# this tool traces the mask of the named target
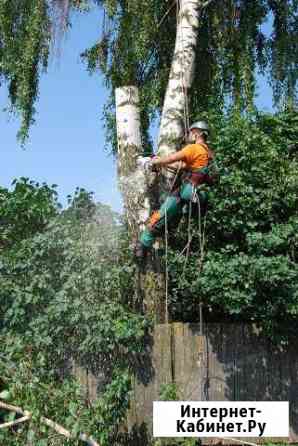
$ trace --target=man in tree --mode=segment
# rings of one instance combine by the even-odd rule
[[[209,128],[207,123],[203,121],[199,121],[190,126],[189,137],[189,144],[179,151],[168,156],[162,157],[157,157],[150,161],[150,165],[153,169],[171,165],[182,172],[181,178],[178,185],[173,187],[166,199],[158,211],[154,211],[145,230],[141,234],[135,250],[135,256],[137,260],[142,260],[152,246],[157,236],[162,235],[168,225],[178,225],[182,213],[182,209],[184,205],[193,201],[197,201],[199,206],[206,202],[206,194],[198,190],[198,186],[205,183],[210,185],[214,182],[209,173],[209,163],[213,158],[213,154],[207,144],[207,139],[209,135]]]

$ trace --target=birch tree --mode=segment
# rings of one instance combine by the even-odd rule
[[[194,71],[194,66],[199,25],[199,14],[202,7],[200,1],[196,0],[181,0],[179,4],[180,8],[178,12],[177,23],[177,28],[175,48],[164,102],[161,117],[160,129],[158,145],[158,152],[161,156],[169,154],[179,149],[185,132],[185,127],[188,123],[188,93],[192,83]]]
[[[133,244],[136,244],[141,231],[144,230],[145,226],[150,214],[150,196],[152,192],[150,189],[154,181],[153,174],[145,170],[142,161],[143,150],[142,146],[140,122],[139,97],[138,91],[136,87],[129,86],[116,89],[116,110],[117,126],[118,148],[118,172],[119,184],[123,199],[125,217]],[[147,314],[153,317],[156,322],[164,322],[165,309],[164,304],[164,285],[163,274],[156,267],[156,262],[147,262],[145,270],[139,270],[136,279],[136,290],[135,299],[138,308]]]
[[[116,90],[116,111],[117,127],[118,149],[118,179],[121,192],[123,196],[126,219],[131,235],[132,239],[136,242],[140,230],[144,229],[144,226],[149,216],[150,208],[146,187],[146,178],[144,169],[138,167],[138,158],[142,157],[143,151],[141,137],[139,99],[138,91],[136,87],[127,86]]]
[[[135,241],[143,229],[150,212],[150,194],[148,176],[140,164],[138,167],[137,158],[142,155],[138,95],[136,89],[128,86],[116,89],[116,104],[118,151],[118,161],[120,181],[128,223],[132,231]],[[182,0],[177,21],[177,29],[176,42],[167,90],[162,114],[159,143],[159,151],[161,155],[170,153],[179,147],[179,143],[184,132],[186,123],[183,119],[187,112],[187,92],[191,85],[192,75],[194,67],[195,51],[197,39],[199,12],[200,5],[198,1],[190,0]],[[158,273],[152,278],[152,271],[147,265],[147,271],[140,283],[144,286],[138,287],[145,302],[145,309],[155,316],[155,320],[160,322],[164,320],[167,313],[164,280],[163,274]]]
[[[204,111],[212,112],[215,106],[222,115],[225,96],[239,113],[217,135],[217,145],[223,148],[220,161],[233,170],[217,190],[207,230],[210,234],[208,265],[203,274],[197,279],[197,258],[195,254],[190,260],[187,282],[175,283],[172,289],[182,308],[178,314],[179,320],[195,321],[199,295],[218,318],[232,315],[234,320],[259,321],[271,336],[281,336],[281,318],[289,330],[297,326],[297,236],[297,118],[295,114],[260,117],[247,121],[240,113],[254,107],[255,79],[256,68],[262,69],[273,82],[275,103],[294,109],[297,77],[297,2],[284,0],[277,2],[263,0],[215,1],[199,10],[197,50],[180,46],[179,27],[188,27],[198,12],[188,22],[180,15],[177,28],[177,13],[187,6],[186,0],[176,10],[176,3],[144,0],[140,9],[140,0],[107,0],[95,2],[105,9],[109,22],[99,43],[84,53],[90,71],[101,68],[111,93],[105,116],[112,148],[119,160],[120,183],[127,203],[127,216],[133,237],[141,230],[148,212],[146,187],[136,187],[132,198],[121,177],[144,175],[136,158],[150,151],[149,125],[155,114],[161,117],[160,154],[178,149],[183,132],[186,97],[189,97],[189,115],[191,120]],[[133,294],[128,285],[130,277],[119,281],[122,271],[130,273],[129,266],[114,268],[116,255],[108,265],[107,275],[101,275],[97,256],[92,264],[88,247],[82,268],[71,250],[68,255],[69,234],[67,229],[60,240],[54,225],[49,240],[43,235],[35,238],[33,252],[30,244],[22,244],[15,264],[7,257],[3,279],[4,329],[10,319],[10,331],[6,333],[5,352],[18,366],[13,370],[0,362],[2,375],[12,388],[13,402],[25,410],[30,405],[45,417],[44,409],[50,406],[56,413],[58,406],[62,417],[52,419],[71,429],[64,401],[79,402],[75,390],[61,389],[56,381],[48,381],[49,375],[44,363],[40,340],[44,338],[43,350],[49,368],[57,369],[57,356],[65,354],[65,344],[71,344],[71,350],[81,352],[83,358],[98,361],[99,353],[113,356],[115,365],[119,359],[133,359],[143,346],[138,344],[145,326],[139,314],[129,318],[119,304],[119,294]],[[21,137],[25,138],[34,117],[34,105],[38,92],[38,82],[42,67],[46,65],[50,47],[52,19],[48,2],[41,0],[0,0],[0,78],[8,86],[12,106],[23,118]],[[112,444],[107,431],[102,443],[102,432],[98,431],[98,420],[103,418],[102,426],[109,431],[115,416],[119,421],[125,413],[129,387],[120,370],[116,370],[118,383],[113,381],[111,389],[98,412],[92,412],[92,423],[83,432],[95,431],[100,444]],[[164,307],[159,309],[165,297],[163,275],[149,266],[141,278],[140,293],[146,304],[145,313],[163,316]],[[67,28],[73,8],[82,7],[83,1],[61,1],[57,2],[61,12],[63,28]],[[193,81],[175,87],[175,74],[179,73],[179,59],[187,61],[188,66],[184,81],[194,73]],[[273,20],[271,37],[263,33],[262,26],[272,13]],[[69,407],[74,420],[87,408],[82,398],[77,409]],[[33,382],[40,398],[32,398],[33,369],[42,383]],[[116,140],[115,104],[119,110],[119,145]],[[49,264],[55,245],[60,266]],[[115,101],[114,91],[120,87],[124,93],[124,100]],[[173,261],[173,275],[176,280],[181,272]],[[78,281],[73,281],[74,265],[78,268]],[[177,116],[168,113],[177,102]],[[90,299],[90,286],[94,288],[94,300]],[[189,44],[194,29],[189,27]],[[285,150],[290,142],[293,146],[290,152]],[[226,188],[233,191],[232,201]],[[80,331],[79,338],[69,335]],[[134,101],[126,101],[128,95],[133,97]],[[104,305],[98,309],[104,294]],[[86,296],[82,300],[82,284]],[[39,352],[35,359],[31,352]],[[139,88],[138,101],[135,86]],[[56,347],[50,353],[49,345]]]
[[[131,85],[140,87],[140,110],[142,135],[147,147],[149,125],[155,113],[161,114],[168,82],[175,43],[178,6],[184,7],[185,2],[163,2],[155,0],[143,0],[141,9],[139,0],[98,0],[94,2],[89,0],[0,0],[0,83],[8,89],[12,110],[21,116],[20,140],[24,142],[35,115],[35,102],[39,92],[39,79],[48,62],[53,40],[63,34],[71,23],[73,11],[84,11],[93,5],[100,8],[105,15],[104,25],[99,23],[100,36],[98,41],[83,54],[90,71],[99,69],[104,75],[111,93],[105,115],[109,131],[108,136],[113,151],[117,152],[114,115],[115,111],[114,91],[118,86]],[[290,101],[294,106],[297,99],[297,23],[298,5],[294,0],[283,0],[276,2],[268,0],[240,1],[225,0],[199,3],[201,13],[198,28],[199,41],[196,52],[189,106],[189,114],[193,118],[204,111],[222,107],[226,97],[241,110],[253,106],[257,74],[259,70],[268,77],[273,87],[275,103],[282,105]],[[265,32],[263,26],[270,19],[272,23],[272,32]],[[88,20],[87,14],[81,20]],[[189,81],[185,78],[186,87]]]
[[[82,55],[89,71],[100,70],[103,74],[111,94],[105,110],[105,118],[110,148],[117,155],[119,145],[116,138],[115,99],[115,88],[126,86],[139,87],[139,123],[143,154],[152,151],[149,128],[154,116],[161,117],[158,149],[160,155],[179,149],[188,117],[192,120],[204,114],[223,110],[226,98],[241,111],[254,107],[255,80],[258,69],[267,75],[273,86],[275,102],[281,104],[291,101],[294,106],[297,81],[297,2],[290,0],[272,2],[268,0],[208,2],[201,2],[181,0],[173,3],[150,0],[143,1],[141,11],[139,0],[99,0],[94,3],[104,12],[105,18],[99,41]],[[53,39],[67,31],[74,10],[85,10],[92,2],[80,0],[29,0],[25,3],[18,0],[1,0],[0,5],[0,79],[8,88],[12,109],[20,114],[22,122],[19,134],[21,141],[25,141],[30,126],[34,120],[35,102],[39,92],[39,79],[42,71],[47,65]],[[262,26],[272,16],[272,34],[265,34]],[[148,200],[142,192],[137,202],[145,206],[148,215]]]

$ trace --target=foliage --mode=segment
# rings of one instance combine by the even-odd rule
[[[39,186],[30,181],[30,193],[20,198],[19,187],[14,192],[16,210],[20,213],[24,208],[32,218],[25,237],[20,237],[19,221],[11,221],[11,234],[16,234],[17,243],[7,244],[1,253],[0,270],[0,342],[3,347],[0,359],[0,386],[9,393],[9,401],[33,412],[34,417],[30,427],[24,425],[5,438],[6,444],[23,444],[27,434],[42,444],[47,433],[40,430],[38,419],[42,415],[53,419],[76,433],[81,432],[90,433],[96,437],[102,445],[109,444],[118,432],[118,426],[126,412],[129,398],[130,376],[136,361],[142,354],[143,340],[148,324],[142,316],[132,312],[130,305],[133,294],[133,268],[127,255],[128,247],[117,215],[104,205],[95,205],[90,194],[82,189],[78,189],[68,208],[60,213],[53,213],[46,227],[37,224],[41,215],[48,216],[47,211],[52,206],[52,194],[47,194],[47,207],[44,200],[32,200],[38,195]],[[99,377],[100,392],[104,395],[92,404],[69,373],[74,363],[78,366],[88,364],[89,370]],[[5,209],[10,209],[11,196],[7,196]],[[51,191],[44,185],[44,192]],[[64,444],[61,437],[58,444]]]
[[[166,439],[162,439],[154,440],[154,441],[152,446],[199,446],[202,444],[200,440],[201,439],[193,438],[164,438]]]
[[[178,391],[176,383],[166,383],[168,384],[163,384],[161,385],[160,394],[160,400],[163,401],[174,401],[178,399],[177,395],[178,393]]]
[[[218,166],[221,174],[220,181],[210,192],[210,199],[206,219],[203,269],[200,268],[201,255],[199,231],[197,221],[193,229],[192,253],[188,259],[185,275],[181,278],[181,270],[186,259],[184,255],[179,255],[187,241],[185,228],[186,222],[180,226],[180,236],[176,240],[170,263],[173,317],[179,320],[199,320],[199,301],[203,302],[205,310],[205,317],[214,320],[222,320],[226,318],[259,322],[271,337],[279,336],[283,326],[294,327],[298,312],[298,296],[297,292],[298,278],[297,256],[298,240],[297,236],[298,222],[297,216],[298,200],[297,154],[291,152],[288,148],[297,140],[298,130],[298,122],[296,113],[289,112],[275,115],[260,114],[248,119],[233,115],[220,125],[214,136],[214,144]],[[204,226],[203,217],[200,225]]]
[[[150,144],[148,130],[153,118],[160,113],[168,80],[175,40],[177,6],[155,0],[144,0],[140,9],[138,0],[123,1],[119,0],[0,0],[0,80],[7,83],[12,108],[21,114],[22,122],[19,137],[24,142],[34,118],[34,104],[38,95],[38,83],[41,71],[47,67],[51,40],[61,33],[65,32],[71,21],[71,10],[86,11],[94,2],[104,12],[105,18],[101,40],[83,53],[89,71],[100,70],[103,74],[111,94],[105,110],[105,120],[108,133],[108,142],[116,153],[114,110],[114,88],[129,84],[139,85],[141,96],[141,119],[145,151]],[[194,83],[190,93],[190,115],[194,116],[205,110],[222,108],[228,102],[235,104],[239,110],[252,109],[255,90],[255,80],[258,72],[266,73],[272,84],[276,103],[294,105],[296,100],[297,70],[297,31],[298,5],[296,0],[270,0],[236,1],[226,0],[222,2],[213,2],[202,12],[199,33]],[[268,21],[273,23],[271,35],[264,31],[264,26]]]
[[[11,104],[22,116],[22,122],[19,134],[21,141],[24,141],[29,127],[33,122],[34,106],[38,93],[38,85],[40,70],[47,67],[48,56],[49,52],[49,22],[47,5],[44,0],[21,1],[15,0],[0,0],[0,80],[4,79],[8,82],[9,96]]]
[[[297,228],[297,117],[294,113],[297,75],[297,2],[293,0],[272,1],[261,0],[213,3],[202,13],[194,83],[190,94],[190,113],[192,117],[207,111],[214,128],[213,138],[221,180],[211,191],[205,230],[206,243],[203,250],[197,222],[193,224],[192,250],[189,259],[180,253],[186,244],[185,221],[173,242],[169,260],[170,282],[170,312],[174,320],[198,321],[199,302],[203,302],[205,320],[255,320],[272,338],[286,340],[283,324],[295,328],[298,309]],[[134,291],[134,270],[128,254],[128,244],[117,216],[107,207],[94,204],[90,194],[78,188],[67,210],[59,213],[55,188],[21,179],[12,191],[0,189],[1,224],[0,229],[1,256],[0,261],[0,338],[3,349],[0,359],[1,390],[6,399],[34,412],[32,423],[1,434],[5,444],[16,445],[34,441],[38,445],[47,444],[48,433],[38,426],[41,414],[57,421],[75,433],[84,432],[95,435],[103,446],[114,442],[118,438],[119,426],[128,406],[131,371],[142,355],[144,337],[149,323],[141,316],[133,312],[130,305]],[[175,37],[177,11],[156,0],[144,0],[140,11],[139,1],[98,0],[97,4],[105,9],[108,20],[101,41],[84,53],[90,71],[101,69],[112,94],[117,87],[131,82],[141,87],[141,120],[145,146],[150,146],[149,125],[161,109],[170,67]],[[34,116],[34,104],[38,95],[38,81],[42,69],[46,68],[53,29],[52,3],[45,0],[0,0],[0,80],[8,85],[11,107],[22,115],[22,123],[19,136],[24,143]],[[255,113],[253,102],[257,69],[270,74],[276,102],[288,104],[289,110],[273,116]],[[103,395],[92,404],[70,373],[73,364],[90,366],[91,371],[102,376],[100,387]],[[86,9],[87,1],[57,1],[63,27],[67,27],[71,8]],[[116,153],[114,102],[107,103],[105,116],[111,143]],[[272,14],[273,30],[271,36],[265,36],[262,26]],[[175,388],[164,388],[163,394],[175,399]],[[225,116],[222,112],[227,104],[231,105],[231,112]],[[57,437],[52,437],[52,444],[57,444]]]
[[[12,186],[14,186],[12,191],[0,187],[0,225],[1,229],[0,236],[0,247],[11,245],[29,237],[37,232],[42,232],[51,218],[57,214],[59,206],[57,202],[57,193],[55,189],[56,185],[49,186],[45,184],[40,185],[26,178],[13,181]]]
[[[253,110],[257,72],[267,73],[274,89],[276,104],[295,103],[297,72],[297,2],[284,0],[276,2],[262,0],[233,2],[228,0],[223,2],[213,2],[202,12],[198,36],[198,42],[194,81],[189,95],[190,101],[190,115],[193,119],[206,110],[224,110],[226,103],[234,104],[239,111]],[[176,29],[177,3],[173,5],[153,0],[143,1],[141,12],[138,0],[130,0],[126,2],[114,0],[103,0],[102,3],[106,10],[110,21],[103,33],[102,40],[84,53],[90,72],[99,69],[103,72],[113,99],[115,87],[132,84],[140,87],[142,124],[145,148],[148,141],[148,130],[154,116],[158,116],[161,110],[168,81],[175,41]],[[106,108],[105,117],[108,133],[108,143],[116,153],[117,147],[115,137],[114,102],[112,98]],[[264,24],[273,17],[271,36],[264,32]]]
[[[28,129],[34,122],[35,109],[34,105],[38,97],[39,90],[38,86],[41,72],[47,69],[52,37],[54,36],[57,22],[64,26],[63,16],[68,15],[65,9],[65,1],[59,0],[0,0],[0,83],[6,83],[8,89],[11,111],[16,111],[21,117],[21,126],[17,136],[23,144],[28,136]],[[69,7],[72,5],[80,9],[83,1],[79,0],[69,0]],[[59,5],[61,19],[59,19],[53,8]]]
[[[1,208],[7,223],[1,226],[1,240],[6,240],[2,246],[0,262],[0,342],[3,347],[0,358],[0,391],[9,401],[33,412],[32,422],[1,434],[7,445],[20,445],[28,438],[40,445],[53,435],[39,427],[40,414],[55,420],[74,432],[89,432],[104,445],[119,441],[119,427],[129,405],[130,374],[142,358],[144,337],[149,324],[142,316],[131,311],[135,270],[131,261],[124,228],[118,216],[107,207],[93,202],[92,194],[78,188],[67,209],[59,212],[55,189],[21,178],[11,192],[1,188]],[[298,299],[297,238],[297,135],[298,129],[297,114],[289,111],[277,115],[257,114],[246,117],[233,113],[226,118],[221,115],[213,119],[213,139],[220,182],[210,190],[205,232],[204,261],[202,266],[197,213],[191,227],[192,240],[190,257],[180,254],[187,242],[187,217],[181,222],[178,232],[170,241],[169,271],[170,275],[169,292],[170,313],[174,320],[199,321],[199,303],[203,302],[205,320],[256,321],[272,339],[287,342],[289,333],[283,326],[295,327],[297,322]],[[69,373],[74,363],[78,366],[88,364],[91,372],[100,377],[99,386],[101,397],[92,404]],[[178,396],[176,386],[165,386],[162,390],[162,398],[174,399]],[[1,411],[0,418],[7,419],[7,414]]]
[[[201,443],[199,439],[193,438],[161,438],[153,441],[153,446],[199,446]],[[179,394],[176,383],[170,383],[161,385],[160,394],[160,401],[175,401],[179,400]]]
[[[86,433],[91,437],[95,438],[103,445],[110,444],[117,436],[117,428],[121,420],[125,417],[129,402],[130,378],[127,372],[115,368],[111,383],[107,384],[104,394],[92,404],[86,398],[86,394],[73,378],[56,379],[54,368],[50,368],[46,359],[41,352],[35,354],[23,344],[23,340],[17,338],[9,353],[9,359],[17,361],[16,366],[7,366],[7,357],[0,364],[1,375],[5,381],[5,385],[8,389],[6,400],[27,409],[33,413],[32,422],[21,425],[16,431],[3,430],[0,434],[0,439],[9,445],[23,445],[26,439],[35,442],[32,444],[45,445],[82,444],[75,441],[68,441],[47,427],[41,424],[40,417],[45,416],[61,424],[75,436],[82,432]],[[4,420],[12,421],[12,415],[7,413],[2,415]]]

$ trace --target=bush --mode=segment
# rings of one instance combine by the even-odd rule
[[[0,324],[0,342],[3,347],[0,359],[0,375],[2,379],[2,389],[9,401],[33,412],[34,417],[30,427],[21,424],[16,432],[4,433],[6,444],[23,444],[28,436],[41,444],[47,433],[40,429],[38,420],[41,415],[52,418],[75,433],[88,432],[97,437],[102,445],[109,444],[117,434],[119,424],[125,415],[129,402],[130,375],[134,366],[134,358],[143,352],[143,338],[148,325],[144,317],[131,311],[129,304],[134,291],[133,268],[128,255],[128,246],[118,216],[106,206],[93,204],[91,195],[82,189],[77,191],[67,210],[60,213],[54,213],[46,226],[33,225],[22,237],[16,225],[11,224],[11,233],[19,235],[17,243],[7,245],[1,256],[0,295],[0,311],[2,316]],[[69,373],[74,363],[88,368],[101,376],[101,397],[91,405],[82,392],[74,378]],[[59,444],[63,444],[64,439],[60,437]]]
[[[174,241],[170,262],[172,315],[174,319],[188,321],[198,320],[199,302],[203,302],[205,310],[204,315],[206,319],[219,321],[232,319],[260,322],[270,335],[277,335],[282,324],[292,328],[298,312],[298,273],[297,262],[298,196],[297,153],[293,149],[293,143],[297,142],[298,128],[298,120],[296,114],[288,112],[275,115],[258,115],[252,118],[232,116],[223,121],[214,138],[216,161],[220,175],[220,181],[210,192],[209,205],[205,223],[203,217],[201,223],[205,244],[200,239],[197,222],[192,224],[193,241],[191,254],[189,258],[179,255],[187,242],[186,231],[187,221],[180,225],[179,237]],[[187,259],[187,266],[184,276],[181,277],[182,266]]]

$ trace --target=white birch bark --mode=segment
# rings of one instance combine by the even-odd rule
[[[147,177],[142,163],[137,162],[141,159],[143,153],[140,123],[139,100],[138,88],[131,86],[126,86],[116,89],[116,116],[117,128],[118,150],[118,178],[120,190],[123,197],[125,212],[131,234],[135,239],[141,230],[145,228],[145,223],[149,217],[150,205],[148,196]]]
[[[151,189],[155,174],[147,172],[144,167],[144,163],[140,124],[139,101],[138,91],[136,87],[129,86],[116,89],[116,114],[118,146],[118,171],[119,185],[123,198],[126,216],[129,227],[131,238],[135,241],[138,237],[141,231],[145,228],[145,224],[149,218]],[[145,271],[140,270],[136,278],[136,299],[140,304],[140,308],[144,313],[153,317],[158,324],[164,322],[164,275],[147,258]]]
[[[197,40],[197,35],[199,23],[199,13],[204,4],[198,0],[179,0],[180,6],[177,28],[175,48],[170,72],[168,85],[164,102],[161,120],[158,147],[158,154],[161,156],[166,156],[180,148],[181,142],[184,135],[184,124],[186,117],[186,112],[188,105],[187,100],[187,92],[191,85],[193,76],[195,60],[195,52]]]

